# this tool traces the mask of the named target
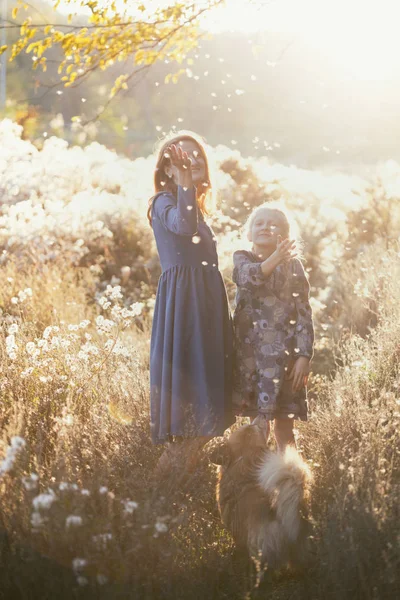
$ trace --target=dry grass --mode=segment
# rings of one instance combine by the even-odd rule
[[[393,199],[372,190],[363,208],[348,214],[336,231],[321,200],[317,219],[311,216],[317,200],[304,198],[299,218],[313,293],[317,341],[310,391],[312,419],[298,428],[299,446],[315,475],[311,506],[314,525],[315,566],[301,578],[267,576],[259,588],[255,568],[251,573],[237,560],[231,539],[220,524],[215,498],[216,472],[204,451],[197,471],[183,479],[177,470],[167,480],[155,482],[152,473],[163,449],[150,444],[148,378],[151,314],[158,269],[143,221],[126,217],[107,221],[107,228],[93,228],[82,246],[71,233],[49,244],[38,236],[25,244],[22,234],[12,251],[1,256],[0,282],[0,599],[105,598],[247,600],[266,597],[276,600],[388,600],[400,596],[400,540],[398,532],[400,490],[399,429],[400,407],[400,271],[396,229],[400,212]],[[235,159],[235,169],[241,177],[225,188],[234,215],[243,220],[251,206],[276,195],[286,197],[289,205],[301,202],[277,180],[262,187],[247,165]],[[222,219],[216,224],[228,288],[232,297],[230,256],[238,222]],[[1,246],[8,249],[7,232],[12,225],[16,232],[20,223],[13,219],[1,229]],[[120,268],[130,263],[132,271],[122,276]],[[242,192],[236,207],[235,192],[240,183]]]

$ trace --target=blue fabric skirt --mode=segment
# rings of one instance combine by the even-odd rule
[[[159,281],[152,329],[150,361],[151,411],[151,433],[154,444],[169,440],[173,436],[220,436],[233,423],[231,393],[232,347],[233,340],[231,320],[225,287],[219,269],[210,266],[200,267],[177,265],[164,271]]]

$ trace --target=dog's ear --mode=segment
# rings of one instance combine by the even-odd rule
[[[223,465],[227,464],[230,460],[231,456],[230,449],[226,439],[219,443],[214,443],[213,445],[209,446],[207,454],[210,461],[211,462],[218,465]]]

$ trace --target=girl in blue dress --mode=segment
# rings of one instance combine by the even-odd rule
[[[166,141],[160,149],[154,177],[156,195],[150,200],[148,214],[155,238],[162,269],[157,292],[151,339],[150,366],[151,433],[154,444],[189,439],[204,443],[212,437],[222,435],[231,424],[231,368],[233,339],[230,314],[225,287],[219,270],[215,236],[205,219],[212,188],[206,152],[199,138],[193,134],[180,134]]]

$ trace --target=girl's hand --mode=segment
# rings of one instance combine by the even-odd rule
[[[288,379],[293,379],[292,387],[292,391],[297,392],[307,385],[308,378],[310,369],[310,362],[308,358],[304,356],[299,356],[296,360],[294,364],[288,377]]]
[[[169,158],[170,160],[176,183],[184,187],[192,187],[192,181],[191,160],[186,152],[178,145],[172,144],[167,150],[165,156]]]
[[[288,262],[292,258],[296,256],[295,249],[295,240],[283,239],[281,235],[278,235],[277,240],[277,246],[274,254],[279,264],[283,262]]]

